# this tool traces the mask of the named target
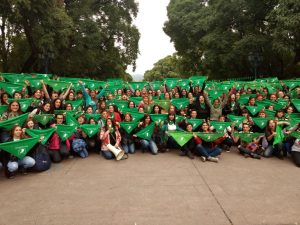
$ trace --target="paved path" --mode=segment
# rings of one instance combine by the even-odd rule
[[[235,152],[223,153],[219,163],[201,162],[199,158],[192,160],[185,157],[179,157],[177,151],[153,156],[147,153],[143,154],[138,152],[127,160],[118,162],[105,160],[98,155],[92,155],[86,159],[75,158],[56,164],[48,171],[37,174],[19,175],[9,181],[1,175],[0,180],[1,206],[0,211],[0,225],[113,225],[180,225],[193,224],[197,225],[266,224],[300,224],[300,169],[294,166],[289,159],[282,161],[275,158],[258,160],[242,157]]]

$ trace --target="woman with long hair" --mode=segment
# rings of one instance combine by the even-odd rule
[[[113,153],[109,150],[108,146],[109,144],[116,148],[117,148],[120,146],[121,140],[121,135],[118,129],[118,126],[114,126],[113,121],[110,117],[106,121],[105,125],[102,129],[100,133],[101,147],[101,152],[104,158],[110,160],[108,159],[112,159],[115,157]]]
[[[33,167],[35,165],[35,161],[32,157],[28,156],[26,156],[22,159],[18,159],[13,155],[7,152],[3,151],[2,153],[1,151],[3,161],[3,165],[5,169],[5,173],[8,179],[9,178],[13,178],[14,176],[16,171],[21,167],[23,171],[21,172],[26,173],[26,169]],[[22,127],[18,125],[17,125],[12,128],[10,138],[6,141],[17,141],[25,138]]]
[[[143,151],[149,151],[154,155],[156,155],[158,152],[158,148],[156,144],[153,139],[153,137],[152,136],[150,140],[139,138],[139,142]],[[149,114],[145,114],[144,118],[142,120],[139,124],[138,126],[138,130],[140,130],[144,129],[150,125],[151,123],[151,118]],[[138,136],[134,135],[132,136],[136,137]]]
[[[290,123],[286,121],[283,121],[269,120],[267,123],[265,131],[265,135],[268,145],[268,146],[265,151],[264,154],[265,157],[270,157],[273,155],[274,155],[280,159],[283,159],[284,150],[284,146],[283,142],[279,137],[274,144],[275,138],[276,136],[280,137],[284,134],[277,132],[282,132],[282,130],[281,129],[277,129],[277,126],[288,125],[290,125]]]
[[[196,148],[197,153],[200,154],[201,158],[201,159],[204,163],[205,161],[218,162],[219,160],[218,156],[220,155],[222,151],[217,145],[225,139],[224,137],[217,140],[211,142],[207,142],[199,138],[196,142],[197,145]],[[209,128],[209,123],[204,121],[201,125],[200,131],[204,133],[213,133]]]

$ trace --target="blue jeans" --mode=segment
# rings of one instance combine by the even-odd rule
[[[88,152],[86,148],[82,148],[82,150],[77,153],[81,156],[80,157],[84,158],[88,157]]]
[[[105,159],[109,160],[115,158],[114,154],[110,151],[108,150],[106,151],[101,151],[102,153],[102,155]]]
[[[22,159],[19,159],[18,162],[13,161],[9,161],[7,165],[8,171],[10,172],[14,172],[18,170],[19,166],[20,166],[26,169],[29,168],[33,167],[35,165],[35,161],[32,157],[28,156],[26,156]]]
[[[221,154],[221,149],[217,147],[211,149],[203,146],[202,144],[198,144],[196,147],[196,149],[197,153],[198,153],[202,156],[207,157],[205,158],[211,157],[215,157]]]
[[[265,158],[266,157],[270,157],[274,154],[276,153],[280,153],[282,152],[284,147],[283,143],[280,143],[276,144],[273,148],[273,145],[269,145],[266,149],[264,153]]]
[[[149,150],[150,150],[153,155],[156,155],[158,152],[158,148],[156,144],[153,140],[148,141],[148,140],[143,139],[140,141],[142,149]]]
[[[131,154],[135,153],[135,147],[134,143],[130,143],[132,144],[126,144],[122,145],[123,150],[124,148],[125,153],[130,153]]]

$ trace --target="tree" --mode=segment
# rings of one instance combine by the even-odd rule
[[[126,77],[126,69],[128,65],[135,65],[135,61],[138,53],[138,43],[140,35],[137,29],[132,23],[134,17],[136,17],[138,9],[134,0],[88,0],[84,1],[66,0],[26,0],[22,1],[12,0],[3,0],[0,4],[0,29],[1,35],[0,40],[1,56],[0,60],[3,71],[23,72],[42,71],[45,63],[51,61],[51,72],[59,74],[70,75],[78,75],[83,74],[93,76],[98,75],[99,79],[108,76],[121,76]]]
[[[223,0],[212,0],[208,1],[190,0],[171,0],[168,7],[168,20],[165,24],[164,30],[166,34],[170,36],[180,57],[190,62],[191,68],[204,68],[203,72],[214,78],[223,78],[244,75],[248,76],[253,74],[252,67],[248,60],[249,52],[257,52],[263,56],[263,61],[259,69],[262,74],[271,75],[278,75],[282,77],[289,74],[288,68],[292,53],[295,54],[297,45],[291,42],[289,47],[281,36],[275,33],[280,33],[284,34],[283,30],[296,36],[297,29],[299,18],[298,12],[299,8],[299,3],[294,3],[290,6],[288,4],[294,1],[282,0],[252,0],[248,1],[244,0],[235,0],[231,1]],[[273,47],[282,44],[285,49],[293,49],[289,51],[280,52]],[[289,19],[294,19],[295,26],[287,26]],[[294,8],[291,15],[287,13],[289,6]],[[286,15],[285,22],[277,23],[282,20],[284,15]],[[282,12],[281,8],[286,8],[285,13]]]
[[[147,70],[144,75],[144,80],[147,81],[162,80],[165,78],[170,78],[181,77],[180,70],[178,66],[179,64],[179,59],[176,55],[176,54],[171,55],[173,56],[170,55],[162,59],[155,63],[153,68],[151,70]]]

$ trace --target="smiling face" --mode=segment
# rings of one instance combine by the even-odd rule
[[[44,104],[43,108],[45,112],[49,112],[50,110],[50,103],[45,103],[47,104]]]
[[[201,127],[203,131],[203,132],[207,132],[209,127],[208,123],[204,122]]]
[[[68,111],[72,110],[72,105],[68,103],[67,105],[66,103],[66,110],[70,110]]]
[[[64,116],[62,115],[57,115],[56,118],[56,124],[63,124]]]
[[[71,92],[68,97],[68,99],[72,101],[73,99],[74,101],[74,93]]]
[[[31,120],[29,120],[26,125],[27,125],[27,126],[29,129],[33,129],[34,127],[34,122]]]
[[[17,99],[21,99],[22,97],[21,93],[17,92],[15,93],[14,94],[14,98]]]
[[[93,112],[93,108],[92,107],[88,107],[86,111],[87,114],[92,114]]]
[[[54,103],[54,107],[57,109],[61,107],[61,100],[60,99],[56,99]]]
[[[150,116],[146,116],[145,120],[145,124],[150,124],[151,120]]]
[[[188,132],[192,132],[193,130],[193,126],[190,124],[188,124],[186,128],[186,129]]]
[[[14,101],[13,101],[10,106],[11,113],[12,112],[18,112],[20,108],[19,103]]]
[[[250,128],[249,124],[245,123],[244,123],[242,127],[243,131],[243,132],[248,133],[249,133],[250,129]]]
[[[20,139],[22,135],[22,127],[18,126],[16,126],[13,131],[13,138],[16,139]]]
[[[34,98],[39,99],[41,98],[41,91],[40,90],[36,90],[34,93]]]
[[[130,114],[128,113],[126,113],[124,118],[125,122],[130,122],[132,120]]]

